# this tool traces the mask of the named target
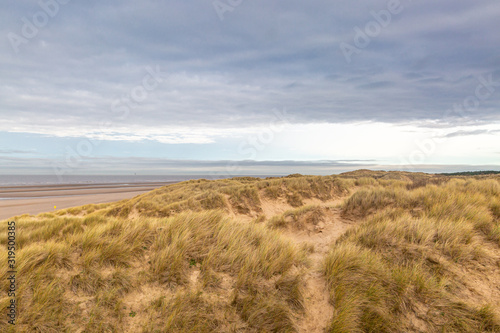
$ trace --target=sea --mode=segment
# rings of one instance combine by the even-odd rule
[[[55,175],[0,175],[0,186],[25,186],[75,184],[121,184],[148,183],[171,182],[177,182],[195,179],[215,179],[230,178],[216,175],[65,175],[62,177],[58,177]]]
[[[186,175],[63,175],[61,178],[54,174],[48,175],[4,175],[0,174],[0,187],[13,186],[32,186],[84,184],[109,184],[122,185],[141,183],[151,183],[178,182],[195,179],[206,179],[211,180],[236,177],[255,177],[260,178],[285,176],[287,174],[252,175],[226,175],[223,173],[212,173],[214,174]]]

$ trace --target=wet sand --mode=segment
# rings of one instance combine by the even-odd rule
[[[112,202],[131,198],[144,193],[163,186],[175,183],[176,182],[142,183],[118,184],[89,184],[22,186],[12,187],[0,187],[0,220],[8,219],[14,216],[25,214],[36,214],[54,211],[54,205],[58,210],[88,204],[94,204]]]

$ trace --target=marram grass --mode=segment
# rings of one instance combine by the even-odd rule
[[[308,280],[319,268],[326,283],[324,291],[333,306],[331,317],[321,325],[327,332],[499,332],[500,284],[500,182],[498,177],[449,177],[418,174],[359,171],[351,174],[324,177],[293,175],[288,177],[263,179],[244,177],[216,181],[198,180],[169,185],[131,199],[109,204],[88,205],[38,215],[17,217],[17,323],[15,328],[0,320],[0,332],[299,332],[303,321],[313,318],[308,307],[315,302],[308,290]],[[319,222],[338,223],[341,218],[349,219],[350,228],[332,244],[326,254],[318,252],[314,243],[301,243],[289,237],[290,233],[305,234],[307,227]],[[6,265],[0,265],[0,306],[5,309],[9,301]],[[344,198],[339,215],[332,220],[332,211],[326,211],[327,202]],[[6,222],[0,225],[0,245],[5,250],[7,241]],[[287,208],[276,214],[266,211],[272,204]],[[7,251],[1,250],[0,261],[7,263]],[[316,267],[311,258],[320,262]]]

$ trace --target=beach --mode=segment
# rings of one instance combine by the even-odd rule
[[[15,186],[8,186],[0,187],[0,220],[4,220],[16,216],[24,214],[36,214],[88,204],[95,204],[111,202],[132,198],[136,196],[160,187],[177,182],[157,182],[151,183],[110,184],[79,184],[57,185]]]

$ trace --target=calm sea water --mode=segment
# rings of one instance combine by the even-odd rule
[[[225,177],[215,177],[212,175],[166,175],[162,176],[148,175],[72,175],[63,176],[60,180],[56,175],[0,175],[0,186],[42,185],[67,184],[100,184],[98,183],[115,184],[144,183],[149,182],[162,182],[183,181],[193,179],[199,179],[203,178],[208,179],[223,178]]]

